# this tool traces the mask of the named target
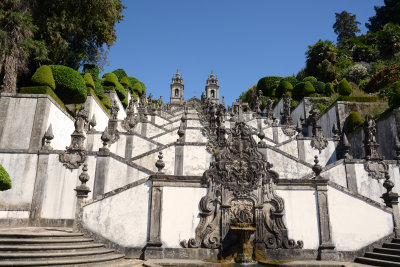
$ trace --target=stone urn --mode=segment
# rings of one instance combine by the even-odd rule
[[[250,237],[256,230],[256,228],[250,224],[246,223],[237,223],[239,224],[231,225],[230,227],[230,231],[238,237],[239,247],[239,251],[235,258],[234,259],[236,263],[241,264],[248,264],[255,263],[254,259],[253,258],[253,249],[249,241]]]

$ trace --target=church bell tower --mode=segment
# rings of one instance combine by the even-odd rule
[[[183,82],[183,78],[181,74],[180,75],[179,70],[177,70],[176,74],[172,76],[172,81],[170,86],[171,90],[170,104],[175,105],[183,104],[184,99],[183,96],[184,86]]]
[[[212,71],[207,80],[207,82],[205,88],[206,93],[206,97],[211,101],[218,104],[219,102],[219,91],[218,78],[215,76],[213,72]]]

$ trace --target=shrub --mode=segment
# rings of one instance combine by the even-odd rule
[[[128,76],[124,69],[123,69],[120,68],[115,70],[111,73],[114,73],[117,77],[118,81],[121,81],[123,77],[127,77]]]
[[[121,102],[125,109],[128,105],[128,98],[124,98]]]
[[[391,90],[389,101],[389,106],[393,108],[395,108],[400,107],[400,81],[398,81],[392,85]]]
[[[320,94],[324,94],[325,92],[325,83],[321,81],[316,81],[318,82],[314,82],[316,83],[312,85],[314,86],[316,92]]]
[[[142,87],[140,83],[141,82],[137,82],[137,83],[133,85],[133,92],[140,96],[142,93],[143,92]]]
[[[110,109],[111,107],[110,100],[107,95],[104,95],[103,100],[102,98],[102,102],[107,109]]]
[[[313,84],[313,83],[317,82],[317,79],[313,76],[308,76],[306,77],[301,81],[305,82],[309,81],[310,82]]]
[[[294,86],[292,93],[292,98],[298,101],[300,101],[303,97],[303,91],[304,85],[305,83],[303,82],[298,83],[296,86]]]
[[[31,78],[31,80],[35,85],[39,85],[48,86],[52,89],[55,90],[56,86],[51,68],[47,65],[42,65],[44,66],[39,67],[36,71]]]
[[[357,112],[354,112],[354,111],[350,113],[347,119],[347,132],[352,132],[357,128],[362,125],[364,121],[361,115]]]
[[[102,84],[104,86],[102,87],[107,86],[111,86],[116,87],[119,82],[119,81],[116,75],[113,73],[107,72],[109,73],[105,73],[102,78],[103,78]]]
[[[83,68],[83,73],[87,73],[91,74],[92,77],[94,82],[94,91],[97,96],[101,99],[104,97],[104,91],[103,87],[101,83],[101,79],[98,77],[100,72],[99,68],[96,65],[92,64],[85,64]]]
[[[365,79],[368,75],[369,69],[369,65],[365,63],[356,63],[356,64],[347,68],[344,73],[344,77],[345,77],[350,81],[354,82],[358,84],[360,80]]]
[[[141,83],[142,90],[142,94],[146,95],[146,87],[144,83],[139,81],[140,85]]]
[[[288,77],[284,77],[281,81],[286,81],[291,83],[293,87],[299,83],[300,81],[298,79],[297,80],[295,76],[286,76]]]
[[[66,104],[74,104],[83,103],[86,101],[87,93],[85,82],[81,75],[76,71],[71,68],[65,66],[59,65],[51,65],[51,67],[56,86],[56,90],[55,91],[58,97]]]
[[[30,87],[22,87],[19,92],[19,93],[26,94],[46,94],[53,98],[63,109],[67,110],[67,107],[66,109],[65,105],[50,87],[46,86],[34,86]]]
[[[365,90],[368,92],[375,92],[379,91],[379,89],[386,87],[391,87],[393,83],[399,80],[400,80],[400,64],[395,64],[385,67],[371,77],[370,81],[365,85]]]
[[[344,78],[345,79],[342,79],[338,85],[338,93],[343,96],[347,96],[351,94],[352,90],[352,88],[348,81]]]
[[[334,87],[332,83],[327,83],[325,84],[324,93],[328,96],[332,96],[330,95],[334,94],[335,90],[334,92]]]
[[[12,185],[11,180],[8,173],[7,172],[0,163],[0,191],[3,191],[11,189]]]
[[[97,78],[94,83],[95,85],[94,91],[99,98],[102,99],[103,99],[104,95],[104,88],[103,88],[101,79]]]
[[[338,101],[343,101],[360,102],[375,102],[379,101],[379,97],[377,96],[343,96],[343,95],[338,98]]]
[[[283,77],[273,76],[268,76],[260,79],[257,84],[257,91],[260,90],[262,90],[264,96],[273,96],[273,88],[274,83],[278,81],[279,82],[282,78]]]
[[[122,101],[126,98],[126,92],[123,86],[118,82],[116,85],[115,90],[117,94],[119,99]]]
[[[303,96],[308,96],[314,93],[315,93],[315,89],[311,83],[312,82],[306,81],[303,86],[302,91]]]
[[[87,73],[85,73],[84,76],[84,78],[86,86],[87,87],[94,89],[95,87],[95,85],[92,77],[91,74]]]
[[[291,94],[293,89],[293,85],[289,82],[284,80],[281,80],[276,90],[275,95],[276,97],[280,98],[286,93],[287,93]]]
[[[131,87],[132,87],[129,81],[128,76],[127,78],[126,76],[122,78],[120,82],[120,83],[125,89],[129,89],[132,90]]]

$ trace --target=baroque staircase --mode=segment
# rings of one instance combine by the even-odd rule
[[[373,252],[366,252],[364,256],[356,258],[354,262],[365,264],[376,266],[393,267],[400,267],[400,238],[395,238],[389,243],[384,243],[380,248],[374,248]]]
[[[0,231],[0,266],[24,266],[73,265],[98,266],[105,263],[117,266],[119,262],[123,260],[124,255],[115,253],[113,249],[106,249],[103,244],[95,243],[91,238],[86,238],[80,233],[73,233],[70,228],[20,228],[18,229],[4,229]]]

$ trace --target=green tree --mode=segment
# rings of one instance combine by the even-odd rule
[[[39,29],[33,23],[31,12],[31,1],[17,0],[4,0],[0,2],[0,71],[3,75],[0,80],[0,92],[4,92],[15,93],[17,86],[17,76],[29,71],[28,65],[30,56],[34,60],[41,60],[46,59],[46,51],[44,47],[44,43],[41,41],[34,40],[34,33]]]
[[[370,18],[369,19],[369,23],[366,23],[366,27],[372,32],[376,32],[382,29],[385,24],[390,23],[400,24],[400,1],[396,0],[384,0],[384,6],[374,6],[375,11],[376,15]]]
[[[305,71],[309,76],[313,76],[321,80],[328,82],[325,78],[331,76],[325,74],[324,71],[331,70],[330,64],[327,63],[335,64],[338,53],[337,47],[330,41],[326,40],[326,41],[319,40],[317,43],[309,47],[308,51],[306,53],[306,67]]]
[[[340,42],[344,39],[348,39],[356,36],[356,33],[360,32],[360,30],[357,25],[361,24],[356,19],[356,15],[351,14],[346,11],[342,11],[341,13],[335,13],[336,19],[336,21],[333,26],[334,32],[338,35],[337,37],[337,41]]]
[[[76,69],[83,63],[96,63],[101,66],[105,59],[107,54],[104,48],[109,48],[116,40],[115,24],[123,20],[122,11],[125,7],[120,0],[82,0],[78,1],[72,0],[44,0],[37,2],[33,9],[33,18],[39,30],[35,36],[37,40],[44,40],[49,53],[48,57],[51,64],[64,65]]]

